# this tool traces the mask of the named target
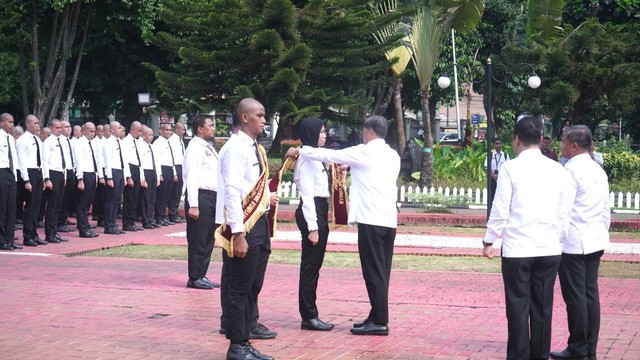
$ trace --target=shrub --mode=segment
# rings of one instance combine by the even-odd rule
[[[456,207],[467,206],[470,200],[465,196],[447,196],[440,194],[409,194],[408,199],[412,202],[419,203],[422,211],[426,213],[452,213],[449,209],[451,207]]]

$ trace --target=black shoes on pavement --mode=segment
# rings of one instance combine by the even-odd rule
[[[327,323],[321,320],[317,317],[307,320],[302,320],[301,324],[301,328],[302,330],[325,331],[329,331],[333,329],[335,325],[328,323]]]

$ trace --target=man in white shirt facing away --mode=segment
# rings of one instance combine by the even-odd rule
[[[501,168],[498,176],[497,189],[484,240],[483,256],[493,258],[493,242],[502,238],[502,272],[505,291],[506,314],[508,326],[507,359],[548,359],[550,350],[552,309],[555,279],[561,256],[563,239],[568,231],[570,205],[568,175],[560,164],[542,155],[539,146],[542,139],[542,123],[538,117],[524,116],[515,124],[513,147],[518,158],[507,162]]]
[[[363,275],[368,293],[371,309],[366,319],[353,325],[351,332],[356,335],[388,335],[388,292],[397,222],[397,210],[396,206],[397,192],[396,183],[400,168],[400,156],[384,142],[387,132],[386,118],[379,116],[370,116],[364,123],[363,136],[363,144],[339,150],[305,147],[298,149],[291,148],[286,156],[294,156],[299,154],[301,158],[350,166],[352,184],[349,193],[350,201],[348,213],[348,223],[352,226],[357,223],[358,229],[358,246]]]
[[[175,165],[174,155],[169,138],[172,134],[171,125],[167,123],[160,124],[160,135],[153,143],[153,150],[160,167],[163,180],[160,184],[157,189],[155,211],[155,222],[161,226],[174,225],[175,223],[167,218],[167,208],[168,198],[172,191],[178,180]]]
[[[174,128],[174,132],[169,139],[173,153],[174,166],[176,171],[177,181],[174,185],[170,194],[169,193],[167,203],[169,215],[169,222],[181,223],[185,221],[178,214],[178,209],[183,191],[183,186],[184,186],[182,173],[183,163],[183,159],[185,152],[185,146],[183,140],[185,133],[185,125],[181,122],[177,122]]]
[[[566,305],[569,336],[566,350],[551,353],[551,358],[562,359],[596,359],[596,354],[600,323],[600,306],[598,284],[598,272],[601,256],[609,244],[610,211],[608,177],[599,164],[593,161],[590,155],[590,148],[592,144],[592,136],[590,131],[585,125],[565,127],[561,147],[562,154],[568,159],[564,169],[569,173],[572,185],[568,193],[572,206],[570,214],[570,224],[568,236],[563,242],[562,258],[559,269],[559,276],[563,297]]]

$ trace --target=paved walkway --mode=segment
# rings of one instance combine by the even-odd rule
[[[217,331],[220,313],[219,290],[205,291],[185,288],[186,263],[182,261],[161,261],[77,256],[87,251],[133,243],[186,244],[186,239],[174,235],[185,230],[182,224],[120,236],[101,235],[94,239],[81,239],[72,233],[68,243],[47,245],[11,252],[0,252],[0,359],[223,359],[228,343]],[[351,324],[366,317],[369,307],[360,269],[324,268],[321,274],[318,303],[322,318],[337,325],[332,332],[300,331],[297,307],[298,266],[271,264],[268,268],[265,285],[260,299],[262,322],[279,332],[277,339],[253,341],[257,348],[280,359],[502,359],[506,352],[506,324],[501,276],[497,274],[397,271],[392,272],[390,295],[390,335],[386,337],[362,337],[349,335]],[[602,324],[598,359],[640,359],[640,280],[601,279]],[[565,308],[557,285],[552,348],[563,349],[567,335]],[[209,278],[219,277],[220,263],[212,263]],[[294,241],[275,241],[279,248],[293,247]],[[345,251],[355,250],[349,243],[331,245]],[[480,249],[452,249],[450,253],[476,252]],[[410,245],[414,250],[427,247]]]

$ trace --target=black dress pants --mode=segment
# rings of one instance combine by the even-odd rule
[[[76,208],[77,190],[77,181],[74,170],[68,169],[66,172],[66,180],[63,197],[61,208],[59,215],[58,224],[60,226],[65,226],[67,220],[70,213],[74,213]]]
[[[505,291],[506,314],[508,323],[507,359],[548,359],[550,351],[553,298],[555,281],[561,256],[546,256],[522,258],[512,258],[502,257],[502,272]]]
[[[199,190],[198,197],[199,218],[195,220],[188,216],[186,218],[188,250],[188,272],[190,280],[196,280],[206,276],[209,266],[211,258],[211,254],[214,247],[214,233],[218,226],[215,224],[216,210],[216,192],[207,190]],[[185,213],[188,213],[190,207],[188,201],[185,201]]]
[[[26,200],[27,193],[24,187],[24,182],[22,179],[20,170],[16,169],[17,176],[16,191],[16,219],[24,220],[24,211]]]
[[[43,180],[42,171],[39,169],[32,168],[27,170],[31,186],[31,191],[26,191],[25,189],[26,202],[23,221],[23,239],[26,241],[38,237],[37,230],[37,224],[43,193]]]
[[[173,186],[171,192],[168,197],[167,205],[169,213],[169,220],[174,221],[178,216],[178,209],[182,194],[183,187],[182,170],[182,165],[175,165],[176,172],[178,181],[173,183]]]
[[[123,171],[119,169],[112,169],[112,174],[113,188],[106,186],[105,189],[104,216],[105,230],[117,230],[116,220],[118,205],[118,199],[122,196],[124,189],[124,178]]]
[[[12,171],[8,168],[1,168],[0,171],[0,244],[5,245],[14,243],[16,216],[16,199],[17,195],[16,188],[16,180]]]
[[[258,311],[257,306],[258,296],[263,284],[266,268],[271,251],[270,237],[268,229],[266,217],[262,217],[256,223],[254,227],[250,232],[244,235],[250,248],[244,258],[228,257],[225,251],[223,255],[228,267],[227,299],[222,308],[227,317],[226,338],[233,342],[238,342],[248,340],[253,321],[254,313]]]
[[[600,260],[603,250],[589,254],[562,254],[559,270],[559,277],[563,298],[566,305],[569,334],[568,345],[572,353],[591,356],[596,355],[600,324],[600,307],[598,283],[598,275]]]
[[[77,227],[80,233],[90,231],[90,226],[88,218],[89,213],[89,209],[92,203],[96,188],[97,179],[95,172],[84,172],[83,175],[84,190],[78,191],[79,195],[76,210]]]
[[[163,180],[157,188],[157,195],[155,209],[155,216],[156,222],[160,222],[166,218],[166,212],[169,195],[170,195],[174,185],[174,180],[172,167],[168,166],[161,166]]]
[[[157,181],[157,176],[155,170],[144,170],[144,174],[147,185],[147,188],[141,188],[141,197],[142,195],[141,209],[142,221],[143,225],[151,225],[154,221],[154,213],[156,201]]]
[[[107,187],[105,178],[105,184],[100,184],[99,181],[96,185],[96,189],[95,191],[91,209],[92,217],[96,220],[104,220],[104,210],[106,202],[105,203],[106,197],[106,189]],[[102,168],[102,174],[104,174],[104,168]]]
[[[139,197],[141,192],[140,181],[140,167],[129,163],[131,175],[131,178],[133,182],[133,187],[126,186],[124,190],[124,201],[122,215],[122,221],[124,227],[131,226],[135,226],[136,216],[136,211],[138,204]]]
[[[387,227],[358,223],[358,247],[363,276],[365,283],[371,307],[369,315],[367,319],[377,324],[387,324],[389,320],[388,311],[388,296],[390,276],[391,270],[396,229]]]
[[[52,188],[47,190],[48,198],[45,216],[45,233],[46,237],[51,237],[56,235],[59,221],[59,218],[62,207],[65,189],[65,176],[63,172],[51,170],[49,172],[49,178],[52,184]]]
[[[308,226],[302,210],[303,203],[301,201],[295,213],[296,224],[300,230],[302,238],[301,245],[302,249],[301,256],[300,274],[299,283],[299,312],[303,320],[309,320],[318,317],[318,310],[316,304],[317,294],[316,294],[319,277],[319,272],[322,266],[326,250],[329,233],[328,216],[328,198],[315,197],[314,200],[317,217],[318,233],[318,243],[315,245],[310,242],[308,237],[309,233]]]

